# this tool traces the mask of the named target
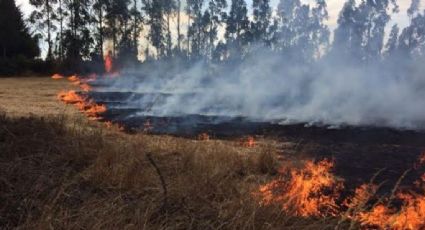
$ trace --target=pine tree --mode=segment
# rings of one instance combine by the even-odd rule
[[[253,6],[252,4],[253,12],[253,22],[251,23],[252,33],[254,41],[259,42],[263,42],[268,43],[269,39],[269,31],[268,31],[270,23],[271,14],[270,1],[268,0],[253,0]]]
[[[57,2],[57,0],[30,0],[29,3],[36,8],[32,13],[30,17],[31,22],[36,25],[40,29],[46,31],[46,40],[48,47],[47,55],[47,59],[49,60],[53,59],[53,48],[52,33],[56,28],[53,22],[57,15],[53,12],[54,6]]]
[[[148,18],[147,23],[150,28],[148,35],[148,39],[152,45],[156,48],[158,56],[159,57],[165,56],[165,49],[166,45],[165,38],[163,31],[164,25],[164,17],[163,19],[164,11],[163,0],[142,0],[143,4],[144,4],[143,9]]]
[[[166,40],[167,56],[171,56],[172,54],[172,45],[173,47],[172,39],[171,22],[171,18],[175,13],[177,9],[177,2],[176,4],[175,0],[164,0],[163,4],[165,16],[166,18]]]
[[[1,30],[0,37],[0,57],[4,58],[12,58],[18,56],[23,56],[27,58],[33,58],[39,55],[40,51],[37,43],[37,39],[31,36],[28,29],[25,24],[23,20],[22,14],[16,5],[14,0],[0,0],[0,26]]]
[[[188,39],[190,42],[190,53],[192,56],[199,57],[203,44],[203,16],[202,12],[204,0],[187,0],[187,11],[190,12],[189,18],[190,16],[192,23],[189,24],[188,35]]]
[[[414,16],[419,10],[420,4],[420,0],[412,0],[411,3],[410,7],[408,8],[407,13],[410,19],[412,19]]]
[[[227,6],[227,1],[225,0],[210,0],[207,11],[204,13],[207,15],[208,21],[207,29],[208,45],[208,51],[210,56],[212,56],[212,52],[213,54],[215,48],[214,43],[217,39],[218,33],[218,28],[225,22],[227,15],[225,11],[225,10]]]
[[[226,24],[226,30],[225,37],[230,48],[236,53],[234,54],[239,56],[243,54],[243,47],[249,43],[251,39],[251,36],[249,28],[250,22],[247,15],[247,6],[244,0],[232,0],[230,10],[229,16],[227,17]]]
[[[90,2],[87,0],[67,0],[65,3],[65,7],[69,14],[68,27],[64,34],[64,45],[65,55],[68,63],[73,65],[78,66],[81,62],[83,58],[90,58],[91,50],[94,40],[91,32],[89,26],[92,19],[91,15],[89,14],[90,6]]]
[[[398,47],[398,40],[399,32],[399,28],[397,24],[394,24],[392,28],[387,42],[385,47],[386,49],[386,56],[388,57],[394,54],[396,51]]]
[[[95,38],[96,36],[96,51],[95,51],[103,60],[104,54],[104,49],[103,51],[104,46],[105,34],[105,14],[107,5],[107,1],[105,0],[95,0],[94,5],[93,3],[93,8],[95,15],[94,14],[94,19],[97,24]]]

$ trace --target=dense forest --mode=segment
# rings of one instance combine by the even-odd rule
[[[106,52],[111,52],[118,63],[129,65],[138,64],[140,59],[151,60],[178,58],[190,62],[202,60],[213,63],[235,62],[259,51],[267,50],[272,55],[279,55],[285,57],[285,61],[308,64],[326,58],[331,58],[361,65],[369,65],[378,61],[398,62],[423,57],[425,46],[425,14],[419,11],[420,0],[413,0],[408,10],[410,25],[404,29],[392,24],[391,34],[386,35],[385,30],[389,25],[392,14],[399,11],[396,0],[347,0],[339,15],[338,25],[331,40],[331,32],[325,23],[328,17],[326,0],[317,0],[311,5],[304,4],[299,0],[280,0],[276,9],[271,7],[270,0],[253,0],[251,7],[243,0],[67,0],[29,0],[35,9],[25,23],[13,0],[1,0],[0,22],[3,32],[1,36],[2,62],[14,63],[18,61],[5,61],[20,56],[30,60],[39,54],[39,49],[33,45],[35,41],[46,47],[45,64],[63,71],[85,71],[84,67],[91,66],[93,72],[93,63],[101,63]],[[141,41],[150,43],[141,50]],[[13,72],[13,65],[9,71],[2,67],[3,72]]]

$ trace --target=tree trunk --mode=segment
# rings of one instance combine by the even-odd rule
[[[51,33],[51,17],[50,4],[49,0],[46,0],[45,3],[46,10],[47,16],[47,37],[48,47],[47,60],[51,60],[52,58],[52,50]]]
[[[99,42],[99,53],[102,59],[104,58],[103,43],[104,43],[103,26],[103,16],[102,5],[100,5],[99,10]]]
[[[189,7],[188,5],[188,18],[187,33],[187,55],[190,56],[190,42],[191,38],[190,33],[191,15],[190,5]]]
[[[171,37],[170,20],[170,16],[171,12],[168,12],[167,15],[167,55],[170,56],[171,56],[171,52],[172,44]]]
[[[178,9],[177,26],[177,44],[178,42],[177,46],[180,53],[181,50],[181,38],[180,23],[181,11],[180,13],[181,9],[181,0],[178,0]]]
[[[137,33],[138,21],[137,14],[136,9],[137,11],[137,0],[134,0],[134,11],[135,9],[134,16],[133,35],[133,48],[135,52],[137,59],[138,54],[138,50]]]
[[[63,11],[62,0],[59,0],[59,5],[60,21],[60,26],[59,43],[60,41],[59,47],[60,57],[60,61],[63,61],[64,57],[63,42]]]

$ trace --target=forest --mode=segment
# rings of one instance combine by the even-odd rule
[[[2,0],[0,21],[2,28],[0,48],[2,52],[1,62],[9,65],[2,65],[0,72],[12,74],[17,71],[22,71],[22,67],[16,68],[23,63],[37,71],[36,66],[45,65],[54,70],[65,72],[78,72],[101,71],[94,66],[102,64],[104,55],[110,52],[119,65],[137,65],[144,61],[179,59],[191,64],[201,61],[209,63],[233,63],[242,61],[258,52],[267,52],[271,55],[280,56],[284,62],[291,62],[307,66],[325,60],[337,60],[344,64],[368,66],[393,63],[402,69],[411,61],[422,59],[425,47],[425,15],[420,10],[420,0],[413,0],[408,10],[410,24],[402,29],[396,24],[389,26],[391,15],[400,11],[396,0],[347,0],[339,14],[335,31],[331,31],[325,23],[329,18],[326,0],[317,0],[312,4],[305,4],[298,0],[280,0],[276,8],[272,8],[269,0],[255,0],[248,6],[246,0],[141,0],[29,0],[34,10],[27,19],[23,20],[22,14],[12,0]],[[41,61],[40,57],[40,47],[46,50]],[[391,26],[391,31],[386,35],[386,28]]]

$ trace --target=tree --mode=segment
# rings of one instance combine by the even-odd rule
[[[269,39],[269,34],[270,36],[268,29],[269,29],[271,14],[271,10],[269,0],[253,0],[253,6],[252,4],[253,12],[253,20],[251,24],[253,39],[257,42],[263,42],[268,43]]]
[[[22,14],[16,5],[14,0],[0,0],[0,26],[1,30],[0,37],[0,50],[2,58],[11,58],[19,56],[23,56],[27,58],[33,58],[39,55],[40,51],[38,45],[37,46],[38,41],[36,37],[31,36],[28,29],[25,25],[22,16]]]
[[[302,4],[299,0],[295,1],[289,0],[281,0],[278,6],[277,19],[273,26],[276,26],[276,32],[273,39],[276,49],[293,60],[299,62],[311,62],[321,55],[321,51],[328,46],[330,32],[325,23],[328,17],[327,6],[325,0],[316,0],[316,5],[312,7],[306,4]]]
[[[131,38],[128,36],[131,35],[130,19],[131,17],[129,8],[130,0],[107,0],[106,15],[106,20],[107,30],[105,31],[107,35],[112,41],[112,56],[116,57],[119,49],[122,50],[127,50],[128,46],[131,46]]]
[[[172,54],[172,41],[171,22],[171,18],[174,14],[177,9],[177,3],[174,1],[176,0],[164,0],[163,4],[165,16],[166,16],[166,42],[167,52],[167,56],[171,56]]]
[[[96,36],[96,44],[95,53],[97,53],[103,60],[104,54],[104,49],[103,51],[104,46],[105,34],[104,30],[105,30],[104,26],[105,20],[105,14],[107,7],[107,1],[105,0],[95,0],[94,4],[93,5],[93,9],[95,14],[94,16],[94,20],[97,24],[95,38]]]
[[[58,14],[57,19],[59,22],[59,32],[57,36],[57,42],[59,45],[58,49],[58,54],[60,61],[63,61],[64,57],[63,37],[64,33],[64,21],[65,19],[68,15],[68,13],[64,11],[64,7],[63,0],[58,0],[57,10]]]
[[[419,10],[420,4],[420,0],[412,0],[411,3],[410,7],[408,8],[407,13],[410,19],[412,19],[414,16]]]
[[[417,14],[411,21],[410,25],[408,27],[404,28],[399,38],[399,51],[407,57],[413,58],[420,56],[424,56],[425,48],[425,14]]]
[[[325,20],[327,20],[329,16],[328,14],[326,1],[324,0],[316,0],[316,6],[312,11],[312,30],[313,30],[311,39],[313,42],[314,52],[319,56],[320,56],[321,48],[327,47],[329,45],[329,41],[330,33],[329,28],[325,24]]]
[[[64,34],[64,45],[65,55],[68,63],[77,66],[84,59],[90,58],[92,47],[94,41],[90,31],[89,24],[93,19],[89,13],[90,8],[90,2],[87,0],[65,0],[65,6],[69,14],[68,27]]]
[[[246,4],[244,0],[232,0],[229,15],[226,21],[226,31],[225,36],[227,44],[232,47],[228,47],[235,52],[234,56],[238,55],[238,56],[242,55],[243,50],[243,46],[247,45],[250,42],[251,36],[249,28],[250,22],[247,15],[247,8]]]
[[[190,54],[197,57],[201,54],[201,51],[203,43],[202,38],[203,40],[203,16],[202,11],[204,0],[187,0],[187,12],[189,12],[189,18],[192,19],[192,23],[189,23],[188,34],[188,38],[190,47]]]
[[[280,0],[277,10],[277,22],[276,20],[277,27],[277,31],[274,38],[276,45],[275,43],[277,49],[284,52],[287,51],[293,47],[295,42],[297,32],[295,23],[297,22],[296,17],[297,19],[297,13],[301,6],[301,2],[298,0]]]
[[[131,55],[134,62],[138,59],[138,49],[140,32],[141,32],[143,28],[142,27],[143,18],[141,13],[138,9],[138,2],[137,0],[133,0],[133,4],[131,9],[130,10],[130,15],[132,19],[132,36],[131,51]]]
[[[397,24],[394,24],[392,28],[390,33],[389,38],[385,46],[386,50],[386,56],[388,57],[394,54],[396,51],[398,47],[398,40],[399,32],[399,28]]]
[[[165,56],[165,37],[163,32],[164,22],[164,17],[163,19],[164,11],[163,0],[142,0],[143,4],[144,4],[143,9],[148,17],[147,22],[150,28],[147,38],[156,49],[159,57]]]
[[[29,3],[36,8],[32,13],[30,17],[31,22],[37,26],[41,30],[46,29],[46,40],[48,47],[47,55],[47,59],[50,60],[53,58],[53,50],[52,37],[52,33],[56,28],[53,23],[53,20],[57,17],[53,10],[53,6],[57,3],[57,0],[30,0]]]
[[[393,12],[399,11],[395,0],[362,0],[358,7],[355,6],[355,0],[349,0],[346,3],[340,15],[338,22],[339,25],[335,33],[334,50],[340,50],[345,49],[349,51],[343,55],[346,57],[353,57],[353,59],[366,63],[381,59],[383,47],[384,42],[385,28],[390,19],[389,8],[391,4]]]
[[[181,51],[181,41],[182,37],[181,32],[181,0],[177,0],[177,32],[177,47],[179,54]]]
[[[360,47],[362,43],[361,39],[356,32],[356,9],[355,0],[348,0],[344,5],[339,15],[338,20],[338,26],[334,34],[334,41],[332,49],[332,53],[338,56],[346,58],[354,56],[358,52]],[[360,56],[359,54],[355,56]]]
[[[209,54],[211,57],[215,48],[214,43],[217,39],[218,33],[218,28],[225,22],[227,15],[225,11],[225,10],[227,6],[227,1],[225,0],[210,0],[209,5],[208,3],[208,8],[204,15],[208,16],[208,21],[206,20],[209,24],[207,26],[208,48]]]

